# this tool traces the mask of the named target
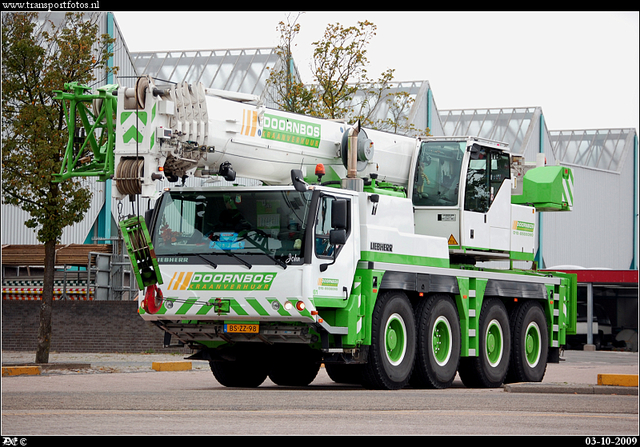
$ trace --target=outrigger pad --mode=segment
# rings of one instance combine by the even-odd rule
[[[144,219],[139,216],[137,216],[121,221],[120,226],[131,263],[140,291],[148,286],[156,284],[163,284],[161,273],[158,267],[156,256]]]

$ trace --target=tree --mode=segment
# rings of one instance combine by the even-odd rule
[[[292,19],[291,15],[287,15],[287,22],[279,21],[277,29],[280,33],[280,42],[276,50],[278,57],[278,63],[271,71],[267,81],[265,91],[267,96],[276,106],[282,110],[294,113],[311,115],[315,107],[316,90],[311,86],[307,87],[299,78],[293,61],[292,50],[295,45],[293,41],[301,29],[298,22],[301,12]]]
[[[376,26],[367,20],[363,22],[357,22],[357,26],[343,27],[340,23],[327,25],[322,40],[312,43],[315,47],[313,52],[312,71],[314,77],[319,86],[321,100],[317,112],[319,116],[331,119],[343,118],[352,114],[353,110],[349,105],[358,91],[358,85],[371,82],[367,75],[366,67],[368,63],[366,55],[366,47],[375,34]]]
[[[54,90],[64,90],[64,83],[75,81],[86,85],[94,81],[96,69],[112,70],[107,65],[114,39],[106,35],[98,36],[98,14],[88,17],[80,13],[67,13],[61,25],[39,22],[37,13],[8,13],[2,15],[2,165],[3,171],[2,182],[3,202],[20,207],[30,215],[24,225],[37,231],[37,239],[43,243],[45,249],[43,294],[41,304],[36,363],[48,363],[51,340],[51,325],[56,246],[65,227],[81,221],[90,205],[91,193],[80,180],[74,179],[60,183],[54,182],[54,174],[59,173],[67,139],[65,117],[61,102],[54,101]]]
[[[368,21],[362,21],[353,26],[345,27],[338,23],[327,25],[322,39],[313,43],[314,47],[311,69],[315,84],[305,86],[293,70],[292,56],[293,40],[300,31],[299,14],[292,21],[289,15],[286,23],[280,22],[277,29],[280,33],[280,43],[277,50],[280,60],[277,68],[272,70],[268,82],[271,100],[282,110],[328,119],[344,119],[350,122],[360,121],[363,126],[397,133],[410,134],[428,133],[428,129],[417,129],[413,124],[408,122],[406,115],[415,100],[406,92],[393,92],[392,83],[395,69],[388,69],[376,80],[369,78],[367,71],[367,46],[376,33],[376,25]],[[386,113],[386,118],[377,118],[382,107]]]

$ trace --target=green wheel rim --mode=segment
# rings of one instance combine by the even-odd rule
[[[406,333],[406,327],[404,321],[400,315],[394,312],[389,318],[385,326],[385,350],[389,361],[392,365],[396,366],[400,364],[404,358],[406,351],[407,338]]]
[[[486,351],[489,364],[493,367],[497,366],[500,362],[502,358],[503,348],[503,332],[500,323],[496,320],[492,320],[487,327],[485,340],[486,344]]]
[[[433,353],[436,363],[441,366],[445,365],[448,362],[451,355],[452,345],[452,331],[448,320],[445,317],[441,316],[436,319],[433,329],[432,336],[432,345]]]
[[[531,322],[527,327],[525,334],[525,350],[526,358],[527,362],[530,367],[535,367],[538,363],[540,359],[541,351],[541,338],[540,329],[536,322]]]

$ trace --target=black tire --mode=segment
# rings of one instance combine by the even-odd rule
[[[260,386],[267,377],[269,369],[269,365],[265,347],[261,345],[247,344],[245,345],[239,344],[229,348],[226,355],[235,358],[235,360],[224,361],[213,360],[209,362],[212,373],[218,382],[222,385],[228,387],[237,387],[254,388]]]
[[[362,378],[363,386],[370,389],[382,389],[393,390],[403,388],[408,382],[410,378],[414,361],[415,351],[415,325],[412,306],[406,295],[402,292],[396,291],[382,293],[377,299],[372,316],[372,338],[368,361],[364,366]]]
[[[483,302],[479,320],[479,328],[477,334],[479,338],[479,351],[477,357],[464,357],[460,359],[459,374],[464,386],[471,388],[496,388],[502,386],[508,370],[511,347],[511,338],[508,315],[505,306],[499,299],[489,298]]]
[[[362,384],[362,371],[363,365],[359,364],[338,364],[334,363],[332,364],[328,363],[324,365],[328,375],[335,383],[357,385]]]
[[[525,301],[514,308],[511,313],[510,320],[510,325],[512,336],[512,348],[509,371],[505,382],[541,382],[546,371],[549,346],[547,321],[542,306],[537,301]]]
[[[415,314],[416,324],[416,355],[414,367],[410,382],[412,386],[419,388],[444,389],[450,386],[455,378],[460,357],[460,327],[459,318],[456,306],[452,299],[446,295],[435,295],[420,301],[416,308]]]
[[[269,371],[269,377],[276,385],[285,386],[308,386],[315,378],[320,368],[322,357],[320,352],[311,348],[307,345],[301,345],[293,344],[291,345],[274,345],[272,352],[272,356],[271,367]]]

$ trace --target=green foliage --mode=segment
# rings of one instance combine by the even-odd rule
[[[394,91],[392,82],[395,69],[388,69],[376,80],[371,79],[367,72],[367,46],[376,34],[376,25],[366,20],[359,22],[353,26],[345,27],[339,23],[327,25],[322,39],[313,43],[314,47],[311,69],[315,83],[311,85],[304,85],[298,77],[292,62],[293,41],[299,32],[298,15],[293,21],[289,15],[286,23],[280,22],[277,29],[280,33],[280,41],[277,52],[280,58],[278,66],[272,69],[268,83],[269,98],[282,110],[327,119],[343,119],[349,122],[360,121],[363,126],[395,133],[408,134],[428,134],[428,129],[418,129],[408,121],[407,115],[415,100],[408,92]],[[375,118],[379,115],[386,115],[384,119]]]
[[[349,104],[359,90],[358,84],[369,83],[366,67],[368,63],[366,47],[375,34],[376,26],[368,21],[358,22],[356,26],[344,27],[338,23],[327,25],[322,40],[312,43],[315,47],[313,54],[312,69],[315,79],[319,86],[320,92],[320,99],[317,111],[318,116],[334,119],[343,118],[350,115],[353,111]]]
[[[59,172],[67,140],[63,109],[60,102],[54,100],[54,90],[64,90],[64,83],[75,81],[86,85],[94,82],[96,70],[106,69],[113,40],[107,35],[98,36],[98,16],[88,17],[78,13],[68,13],[60,26],[39,22],[37,13],[8,13],[2,15],[2,127],[2,187],[4,203],[18,206],[30,214],[25,223],[26,227],[37,229],[38,240],[44,243],[59,240],[65,227],[81,221],[90,205],[91,194],[81,181],[73,180],[55,184],[53,175]]]
[[[315,107],[316,90],[313,86],[307,87],[300,80],[293,62],[292,49],[295,45],[293,41],[300,30],[300,25],[296,22],[300,15],[299,13],[292,22],[291,15],[287,16],[287,23],[280,21],[276,30],[280,32],[280,42],[276,50],[278,57],[277,66],[272,68],[265,91],[269,99],[280,109],[294,113],[312,115]]]

